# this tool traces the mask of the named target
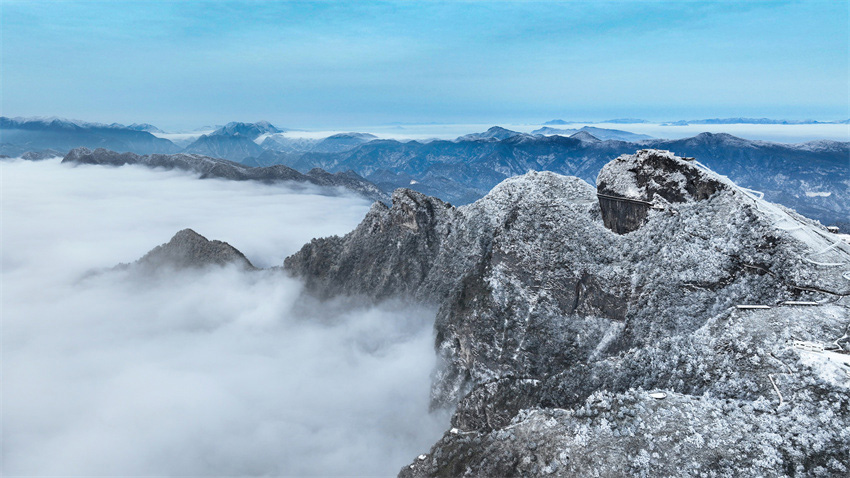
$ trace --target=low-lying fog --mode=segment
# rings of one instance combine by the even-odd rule
[[[67,166],[51,160],[42,162],[2,161],[2,412],[2,473],[8,475],[392,475],[431,445],[448,425],[447,417],[428,414],[429,376],[434,364],[432,325],[434,312],[395,303],[367,309],[338,304],[306,305],[298,300],[301,284],[280,274],[219,269],[142,279],[124,271],[82,278],[88,271],[134,260],[188,226],[208,238],[229,241],[258,266],[278,265],[313,237],[342,234],[354,228],[368,210],[369,202],[351,197],[333,197],[246,182],[202,180],[181,172],[154,171],[138,167]]]

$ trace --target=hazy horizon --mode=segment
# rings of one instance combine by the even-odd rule
[[[695,136],[701,133],[725,133],[751,140],[773,141],[783,143],[801,143],[816,140],[850,141],[850,125],[838,123],[794,124],[765,124],[751,123],[674,125],[656,122],[638,123],[620,123],[580,121],[548,126],[557,129],[579,129],[586,126],[618,130],[647,135],[659,139],[681,139]],[[492,127],[501,127],[523,133],[530,133],[544,126],[543,122],[529,123],[496,122],[492,123],[391,123],[375,125],[352,125],[311,129],[269,121],[275,126],[287,130],[282,136],[298,138],[321,139],[336,134],[353,132],[374,134],[378,139],[407,140],[453,140],[464,135],[482,132]],[[165,132],[152,134],[181,144],[211,132],[220,125],[207,125],[198,128],[168,129],[153,123]],[[75,122],[111,125],[116,123],[108,120],[94,121],[77,118],[62,118],[54,117],[17,117],[22,119],[41,120],[61,119]],[[261,120],[241,121],[247,123],[266,121]],[[259,144],[265,135],[255,140]],[[132,123],[145,123],[145,121],[135,121]]]

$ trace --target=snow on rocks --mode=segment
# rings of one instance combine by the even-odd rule
[[[396,192],[393,208],[376,210],[349,236],[313,241],[284,264],[289,271],[326,290],[382,298],[398,295],[434,302],[439,306],[435,324],[438,364],[431,393],[434,407],[458,407],[451,425],[464,433],[447,433],[410,476],[458,475],[467,469],[488,476],[552,473],[585,474],[595,462],[579,462],[589,442],[604,454],[606,443],[648,451],[611,466],[612,475],[664,465],[678,472],[683,463],[669,460],[687,448],[692,466],[714,466],[718,452],[725,459],[717,474],[729,474],[756,458],[755,475],[780,465],[804,475],[817,465],[832,473],[844,466],[831,451],[814,461],[795,458],[807,453],[798,442],[735,441],[755,427],[771,438],[787,435],[795,425],[769,413],[788,409],[812,427],[831,406],[811,398],[819,395],[837,399],[841,424],[850,426],[846,393],[813,372],[784,344],[793,339],[827,342],[841,336],[850,321],[846,301],[850,291],[839,267],[825,267],[803,259],[850,262],[850,251],[787,231],[767,211],[767,203],[697,164],[668,152],[642,151],[613,161],[603,169],[598,190],[576,178],[533,172],[506,180],[478,202],[459,208],[407,191]],[[624,233],[608,228],[602,194],[645,204],[645,215],[637,227]],[[846,450],[847,435],[829,431],[810,438],[830,450]],[[779,209],[807,234],[818,225]],[[668,394],[662,401],[629,390],[639,388]],[[736,304],[771,304],[771,309],[738,310]],[[635,416],[653,425],[640,439]],[[824,303],[813,307],[777,305],[787,301]],[[705,454],[688,446],[701,442],[712,443]],[[554,462],[565,449],[570,460]],[[622,399],[630,404],[619,408],[610,404]],[[803,382],[818,395],[793,385]],[[777,389],[785,399],[777,407]]]

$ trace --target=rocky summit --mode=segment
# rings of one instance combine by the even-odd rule
[[[400,476],[846,476],[850,471],[850,310],[850,246],[817,223],[769,202],[702,166],[698,161],[656,149],[616,158],[600,171],[597,189],[577,178],[537,171],[505,180],[477,202],[459,208],[410,190],[396,190],[390,208],[377,202],[360,225],[348,235],[314,240],[285,261],[285,268],[319,296],[351,295],[380,300],[398,296],[438,306],[435,347],[439,360],[432,387],[432,406],[454,408],[452,427],[434,447],[401,470]]]
[[[175,234],[168,242],[154,248],[131,266],[143,271],[156,271],[161,268],[184,269],[202,268],[212,266],[227,266],[232,265],[247,270],[256,269],[249,260],[238,250],[226,242],[215,240],[209,240],[191,229],[184,229]]]
[[[642,150],[633,155],[622,155],[602,168],[597,178],[597,193],[604,223],[607,228],[621,234],[633,231],[641,227],[646,220],[649,208],[664,209],[666,204],[705,200],[721,189],[735,186],[726,186],[707,171],[688,164],[693,158],[680,158],[667,151],[649,150]]]

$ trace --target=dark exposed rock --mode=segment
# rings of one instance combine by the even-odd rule
[[[599,195],[598,199],[601,209],[602,217],[605,227],[619,234],[625,234],[638,229],[646,222],[647,216],[651,205],[650,204],[615,196],[607,196]]]
[[[228,243],[216,240],[211,241],[202,236],[191,229],[184,229],[175,234],[170,241],[151,250],[136,262],[133,266],[146,270],[157,270],[163,268],[183,269],[233,265],[244,269],[251,270],[256,269],[247,258],[239,251]]]
[[[391,208],[376,204],[361,224],[348,236],[314,240],[285,262],[285,269],[305,280],[317,295],[363,295],[375,299],[402,296],[438,304],[435,344],[439,361],[432,387],[432,406],[455,406],[454,432],[448,433],[424,458],[403,469],[401,476],[639,475],[655,470],[666,476],[698,470],[729,477],[742,470],[752,475],[832,473],[850,468],[850,437],[840,431],[850,425],[850,407],[846,385],[831,380],[821,368],[803,365],[804,357],[786,345],[790,337],[827,343],[842,335],[850,323],[846,302],[850,286],[841,269],[818,264],[850,263],[850,245],[837,243],[819,225],[789,211],[755,200],[727,181],[666,152],[644,151],[606,166],[603,191],[664,205],[664,210],[648,208],[643,226],[623,236],[605,227],[595,189],[583,181],[550,173],[532,173],[506,180],[478,202],[457,208],[408,190],[396,191]],[[787,299],[831,299],[833,303],[801,311],[786,306],[753,313],[733,309],[736,304],[778,304]],[[771,437],[793,435],[797,429],[817,428],[800,438],[778,442]],[[672,399],[661,403],[641,390],[663,389]],[[793,403],[781,409],[773,384]],[[796,227],[777,227],[789,221]]]
[[[386,199],[386,195],[371,183],[351,172],[332,174],[318,170],[312,171],[306,175],[283,165],[253,168],[227,160],[192,154],[181,153],[170,155],[155,154],[143,156],[132,153],[119,153],[101,148],[93,151],[87,148],[75,148],[64,157],[62,163],[93,164],[119,166],[130,164],[137,164],[149,167],[157,167],[190,171],[200,174],[201,178],[220,178],[232,180],[251,180],[265,182],[288,181],[311,184],[319,186],[344,188],[355,192],[369,199],[382,201]]]

